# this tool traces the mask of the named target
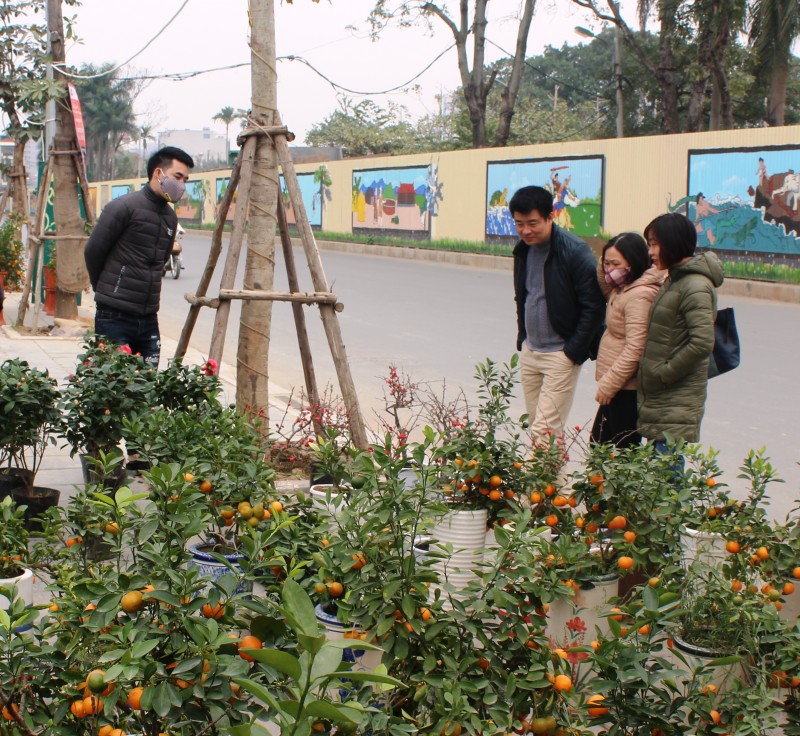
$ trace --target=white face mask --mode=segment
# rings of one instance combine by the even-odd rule
[[[164,175],[158,182],[168,202],[173,203],[177,203],[183,196],[186,188],[184,182],[168,176]]]

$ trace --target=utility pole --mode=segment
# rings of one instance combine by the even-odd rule
[[[77,307],[75,295],[90,286],[83,256],[83,250],[86,238],[85,225],[80,213],[79,200],[79,153],[71,106],[66,95],[55,104],[55,130],[48,155],[53,157],[55,242],[57,246],[57,279],[55,317],[70,319],[77,319]],[[61,0],[47,0],[47,18],[53,69],[65,63],[65,49]]]
[[[274,279],[274,262],[279,180],[276,151],[269,136],[258,135],[250,194],[250,209],[246,259],[243,283],[243,290],[272,290]],[[272,308],[272,301],[246,300],[242,303],[237,357],[236,402],[238,410],[262,417],[262,433],[267,434],[269,401],[268,378],[268,361]],[[250,0],[251,48],[251,113],[248,127],[272,128],[279,119],[277,112],[277,83],[274,0]]]

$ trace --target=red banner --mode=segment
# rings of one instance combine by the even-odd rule
[[[84,165],[84,170],[86,167],[86,138],[82,112],[77,90],[71,82],[68,82],[68,87],[71,106],[78,144]]]

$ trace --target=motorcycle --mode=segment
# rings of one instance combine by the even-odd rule
[[[163,275],[165,276],[170,272],[173,279],[178,279],[182,268],[182,247],[179,241],[186,232],[179,223],[176,235],[170,255],[164,266]]]

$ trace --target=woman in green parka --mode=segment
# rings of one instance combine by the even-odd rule
[[[723,282],[723,270],[718,258],[711,252],[695,254],[697,235],[695,227],[689,219],[679,213],[668,213],[655,218],[644,231],[653,266],[668,270],[668,275],[652,305],[646,342],[638,373],[638,429],[642,436],[655,444],[658,451],[665,451],[667,440],[699,441],[699,432],[706,401],[709,358],[714,345],[714,326],[717,305],[716,290]]]

